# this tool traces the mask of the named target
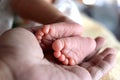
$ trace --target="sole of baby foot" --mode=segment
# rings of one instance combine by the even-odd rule
[[[53,43],[52,47],[54,51],[54,56],[60,61],[64,64],[70,65],[74,65],[80,63],[85,57],[89,55],[89,53],[93,52],[94,51],[96,47],[96,43],[94,39],[81,37],[77,36],[74,37],[62,38],[55,41]],[[89,43],[89,47],[88,49],[88,45]],[[63,56],[64,54],[64,58]]]
[[[81,35],[81,34],[83,30],[83,29],[80,25],[76,24],[68,23],[70,24],[64,23],[55,23],[57,24],[44,25],[42,29],[42,33],[43,32],[47,35],[51,36],[53,40],[54,37],[56,39],[65,37],[72,36]],[[73,27],[74,25],[74,29]]]

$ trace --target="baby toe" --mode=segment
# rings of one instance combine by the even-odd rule
[[[46,34],[48,34],[50,31],[50,26],[49,25],[45,25],[42,29],[42,31]]]
[[[61,56],[61,52],[54,52],[54,56],[57,58],[59,58]]]
[[[63,64],[65,65],[68,65],[69,62],[67,58],[66,58],[64,62],[63,60]]]
[[[64,42],[61,40],[57,40],[53,42],[52,46],[53,50],[57,51],[61,51],[64,47]]]
[[[44,37],[44,33],[42,31],[38,30],[35,34],[35,35],[39,42],[40,40],[41,42],[43,35]]]
[[[65,62],[65,55],[61,55],[58,59],[63,62],[64,60]]]
[[[75,59],[70,58],[69,61],[69,65],[71,65],[71,66],[76,64],[74,60]]]

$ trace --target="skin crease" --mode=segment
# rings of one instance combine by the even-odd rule
[[[0,37],[0,61],[4,64],[0,64],[5,67],[2,67],[7,69],[9,70],[4,73],[4,77],[7,73],[12,78],[14,78],[10,80],[58,80],[58,79],[65,80],[74,80],[72,79],[79,80],[98,80],[110,70],[113,66],[115,62],[115,52],[112,48],[108,48],[105,50],[99,55],[94,56],[92,59],[79,65],[71,66],[67,66],[55,64],[54,63],[47,60],[44,56],[41,48],[35,36],[29,31],[25,29],[21,28],[16,28],[11,30],[10,30],[5,33],[1,36]],[[2,70],[6,70],[1,68],[0,71]],[[1,79],[4,80],[8,80],[10,79]],[[50,54],[51,59],[53,58]],[[52,54],[49,52],[48,52],[48,53]],[[57,72],[57,76],[56,74]],[[1,74],[0,76],[2,76]],[[96,61],[98,62],[95,62]]]

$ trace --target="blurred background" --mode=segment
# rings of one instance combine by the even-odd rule
[[[120,40],[120,0],[76,0],[79,1],[75,3],[78,5],[80,11],[81,11],[86,14],[86,15],[90,17],[96,21],[97,21],[102,24],[112,32],[113,32],[113,34],[118,38],[116,39]]]

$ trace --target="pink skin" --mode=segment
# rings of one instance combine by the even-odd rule
[[[102,40],[104,39],[100,37],[96,38],[96,40],[92,39],[90,38],[80,37],[76,36],[78,37],[74,36],[76,37],[72,37],[59,39],[55,41],[54,42],[52,46],[53,46],[54,52],[54,56],[59,59],[62,63],[68,65],[68,64],[73,65],[77,64],[83,61],[85,59],[83,58],[89,57],[89,58],[94,55],[95,52],[93,51],[96,51],[100,49],[101,48],[97,48],[103,46],[101,45],[99,45],[99,44],[101,40],[103,45],[104,40]],[[97,42],[95,41],[98,40],[100,41]]]
[[[15,28],[5,33],[1,36],[0,37],[0,65],[4,66],[2,67],[5,68],[6,68],[5,73],[4,73],[1,75],[5,77],[1,80],[48,80],[53,79],[51,80],[56,80],[60,78],[62,80],[70,80],[68,79],[75,80],[98,80],[108,72],[113,66],[115,62],[115,53],[114,49],[110,48],[105,49],[105,50],[98,55],[92,57],[89,61],[83,62],[79,65],[70,66],[66,66],[55,64],[54,64],[51,62],[50,62],[45,58],[41,48],[35,36],[29,31],[25,29],[21,28]],[[7,64],[5,65],[3,65],[1,64],[1,60],[3,64]],[[1,66],[0,71],[1,69],[3,70]],[[50,53],[49,51],[48,53]],[[57,75],[56,73],[57,71]],[[7,73],[7,77],[6,75]]]
[[[43,28],[38,29],[36,33],[36,36],[38,40],[39,41],[41,46],[46,49],[47,46],[48,47],[49,45],[49,48],[47,48],[48,50],[52,45],[52,49],[54,50],[54,56],[60,61],[64,64],[67,65],[74,65],[79,63],[83,61],[83,59],[89,56],[92,56],[94,53],[93,52],[99,49],[100,49],[100,48],[103,44],[104,43],[104,39],[102,37],[98,37],[96,40],[91,38],[85,37],[80,36],[82,32],[82,27],[80,25],[73,23],[75,24],[71,23],[70,24],[64,23],[55,23],[57,24],[52,24],[43,26]]]

